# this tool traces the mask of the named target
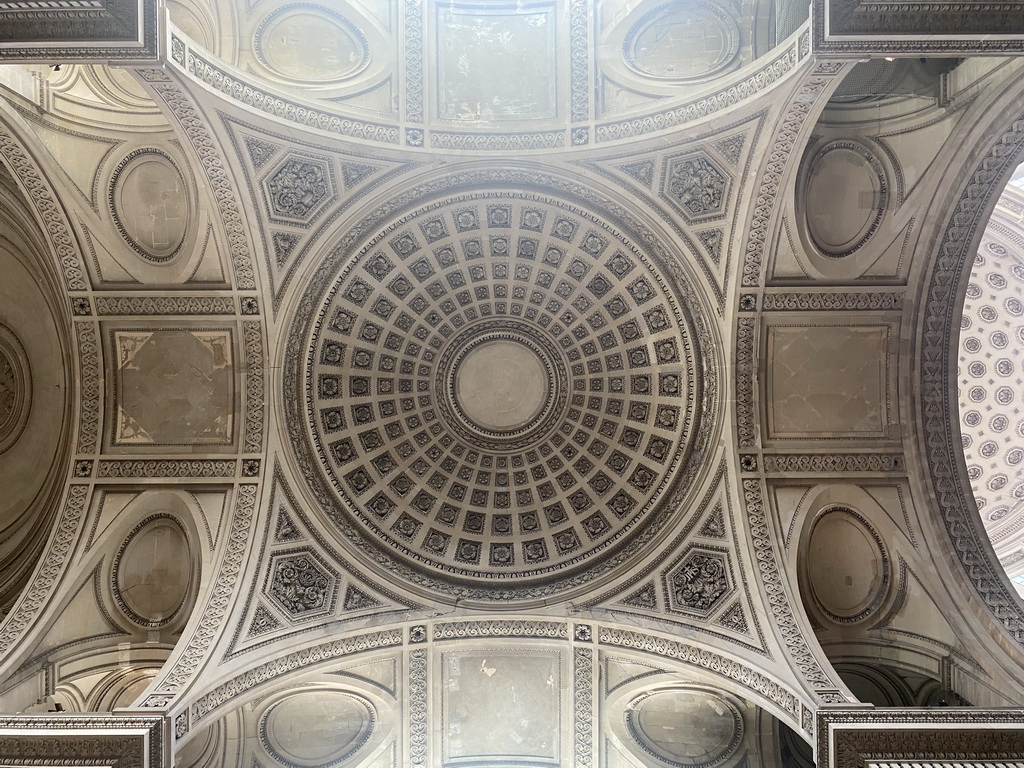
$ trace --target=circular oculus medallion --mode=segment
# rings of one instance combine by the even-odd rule
[[[623,49],[624,58],[628,66],[639,74],[653,78],[682,82],[703,80],[714,76],[735,59],[740,47],[739,29],[732,17],[716,4],[698,1],[685,3],[666,3],[646,14],[626,36]]]
[[[343,691],[325,689],[301,691],[287,695],[267,709],[260,721],[260,737],[266,750],[283,764],[305,768],[328,768],[345,762],[364,746],[372,734],[375,724],[375,714],[371,705],[360,697]]]
[[[862,621],[874,614],[886,597],[889,584],[889,559],[883,548],[881,538],[859,515],[848,509],[837,507],[826,512],[814,522],[809,538],[807,556],[808,582],[812,596],[828,618],[837,623],[850,623]]]
[[[743,737],[743,720],[737,708],[719,696],[699,689],[674,688],[646,693],[631,702],[625,712],[626,729],[640,747],[663,763],[680,768],[709,768],[721,764],[736,751]]]
[[[285,78],[305,83],[327,84],[350,79],[364,70],[370,61],[369,49],[366,39],[348,19],[323,7],[288,6],[274,11],[257,28],[253,47],[258,59],[273,72]]]
[[[344,531],[352,526],[416,569],[479,585],[544,577],[589,565],[643,525],[672,489],[690,448],[703,383],[691,329],[691,305],[681,301],[647,256],[599,217],[553,199],[520,192],[494,192],[424,206],[383,231],[319,288],[319,306],[302,336],[309,345],[303,366],[309,444],[327,486],[311,483],[342,503],[323,505]]]
[[[852,141],[841,140],[831,142],[820,149],[811,162],[804,192],[807,231],[814,245],[823,255],[833,258],[848,256],[864,246],[880,225],[888,205],[888,186],[883,166],[867,147]]]
[[[179,523],[169,515],[159,513],[146,519],[129,534],[115,556],[112,568],[112,586],[116,603],[132,621],[147,627],[158,627],[166,625],[176,617],[184,606],[190,590],[194,565],[187,538]]]
[[[185,242],[189,221],[189,199],[184,178],[170,156],[154,147],[134,150],[122,160],[113,172],[110,183],[109,202],[112,217],[117,228],[129,246],[147,261],[154,263],[166,263],[178,256]]]
[[[568,374],[562,355],[546,336],[537,334],[529,324],[507,318],[474,323],[448,345],[439,365],[438,392],[444,394],[439,399],[440,410],[453,430],[470,443],[495,451],[507,451],[535,443],[538,437],[550,431],[563,413],[568,393]]]

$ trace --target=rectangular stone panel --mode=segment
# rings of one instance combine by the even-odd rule
[[[568,725],[562,723],[562,656],[561,652],[511,649],[482,650],[446,652],[442,654],[442,708],[441,737],[444,766],[477,765],[497,761],[520,765],[543,766],[559,766],[562,732]]]
[[[852,55],[903,56],[937,55],[958,56],[977,54],[1012,54],[1020,51],[1024,42],[1024,0],[993,2],[989,0],[964,0],[960,2],[935,2],[931,0],[913,0],[897,3],[874,0],[812,0],[813,52],[820,55],[848,56]]]
[[[765,353],[766,367],[764,398],[768,439],[797,439],[846,438],[876,439],[890,437],[890,412],[895,388],[890,363],[892,330],[889,325],[815,325],[801,324],[768,326]]]
[[[136,449],[203,446],[206,451],[235,443],[236,361],[234,331],[230,326],[172,327],[134,326],[107,328],[108,359],[113,370],[108,372],[108,423],[105,431],[108,447]]]
[[[557,117],[556,14],[554,4],[549,2],[530,2],[487,5],[438,4],[436,16],[436,80],[438,118],[452,121],[500,121],[532,119],[549,119]]]
[[[22,0],[7,2],[0,0],[0,61],[42,62],[48,64],[88,61],[101,62],[113,60],[151,61],[158,57],[158,17],[156,0],[47,0]]]
[[[120,766],[136,768],[159,768],[170,763],[164,759],[169,755],[169,719],[161,715],[140,714],[119,716],[96,714],[61,713],[57,716],[0,716],[0,766],[43,768],[47,766]]]

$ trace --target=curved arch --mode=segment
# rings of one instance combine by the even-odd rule
[[[992,118],[1000,133],[982,154],[974,157],[965,181],[956,186],[955,198],[922,282],[921,302],[917,310],[918,345],[917,396],[914,403],[921,432],[919,448],[930,481],[930,488],[955,557],[959,560],[964,577],[995,623],[1019,646],[1024,646],[1024,609],[997,562],[976,510],[960,443],[956,381],[959,322],[974,253],[999,194],[1024,152],[1024,112],[1003,113]]]
[[[598,651],[605,651],[649,665],[656,663],[665,671],[689,675],[755,704],[800,732],[808,726],[802,717],[816,706],[803,691],[795,690],[772,673],[766,663],[762,668],[749,661],[687,640],[604,623],[589,622],[585,625],[545,618],[481,616],[468,620],[438,621],[417,625],[395,625],[385,629],[303,643],[273,644],[261,650],[258,656],[231,664],[219,680],[211,680],[175,704],[170,716],[187,711],[192,733],[243,703],[256,700],[291,679],[324,671],[337,662],[405,655],[406,694],[416,706],[417,697],[427,697],[432,683],[427,673],[428,658],[445,650],[496,649],[495,643],[514,643],[514,649],[541,649],[562,654],[569,669],[576,667],[583,671],[574,674],[572,686],[591,685]]]

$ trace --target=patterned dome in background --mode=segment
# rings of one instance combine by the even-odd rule
[[[598,215],[544,194],[494,190],[426,204],[385,227],[331,276],[308,290],[319,304],[301,338],[308,350],[301,374],[305,382],[304,454],[315,458],[317,485],[331,492],[331,516],[345,529],[353,525],[388,555],[396,555],[415,572],[434,574],[464,585],[512,591],[582,571],[606,555],[640,545],[636,532],[661,526],[658,510],[686,492],[698,467],[690,460],[704,400],[718,391],[693,319],[700,314],[694,295],[663,274],[648,253]]]
[[[975,499],[984,524],[1005,565],[1024,526],[1024,344],[1024,246],[1019,219],[1023,197],[1011,186],[1002,198],[976,256],[966,294],[959,344],[958,392],[964,453]]]

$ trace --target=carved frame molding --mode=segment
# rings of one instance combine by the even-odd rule
[[[0,766],[103,766],[107,768],[161,768],[170,764],[168,751],[169,721],[161,715],[134,715],[118,716],[62,714],[58,716],[21,716],[0,718]]]
[[[913,766],[947,762],[972,765],[1003,763],[1024,759],[1024,712],[1019,709],[970,709],[948,707],[944,708],[824,709],[818,711],[815,752],[816,764],[821,768],[864,768],[868,766]]]
[[[1024,4],[1019,0],[956,2],[937,2],[933,0],[907,0],[889,2],[876,0],[813,0],[811,9],[812,27],[812,51],[815,55],[846,57],[861,55],[892,56],[916,56],[926,54],[948,56],[1013,54],[1024,50]]]
[[[0,62],[37,62],[49,64],[71,62],[154,61],[159,58],[161,35],[157,0],[103,0],[99,3],[82,3],[75,0],[59,0],[52,2],[35,4],[5,1],[0,4]]]

